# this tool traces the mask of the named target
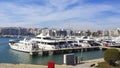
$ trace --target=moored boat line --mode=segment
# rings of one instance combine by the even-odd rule
[[[100,48],[98,47],[103,46],[105,45],[106,47],[106,44],[110,46],[118,44],[118,43],[114,41],[114,42],[113,44],[113,40],[111,44],[108,43],[112,41],[110,40],[105,40],[101,39],[96,41],[96,39],[85,36],[81,37],[63,37],[65,38],[58,37],[60,38],[56,37],[53,37],[48,34],[50,33],[44,34],[40,33],[42,34],[38,35],[34,38],[29,39],[25,38],[26,39],[18,41],[10,40],[9,39],[9,44],[12,49],[25,52],[34,53],[34,52],[49,51],[64,50],[74,50],[81,49],[96,48]]]

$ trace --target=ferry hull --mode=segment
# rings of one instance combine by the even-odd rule
[[[10,48],[17,51],[25,52],[29,53],[31,50],[27,48],[23,47],[20,47],[18,44],[18,46],[14,44],[12,45],[9,43]]]

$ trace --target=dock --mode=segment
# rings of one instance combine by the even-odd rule
[[[81,52],[82,50],[82,52],[87,51],[88,51],[100,50],[100,47],[98,46],[93,46],[91,47],[81,47],[67,48],[60,48],[49,50],[41,50],[43,49],[39,50],[36,50],[30,51],[30,55],[37,55],[35,54],[44,55],[51,55],[56,54],[69,53]]]
[[[106,49],[104,50],[109,49],[113,49],[114,48],[120,51],[120,45],[115,45],[115,46],[103,47],[100,48],[102,49]]]
[[[49,50],[41,50],[43,49],[39,50],[34,50],[30,51],[30,55],[37,55],[38,54],[44,56],[42,55],[47,55],[60,54],[71,53],[80,52],[91,51],[100,50],[100,46],[93,46],[89,47],[81,47],[67,48],[61,48]]]
[[[116,49],[120,50],[120,43],[119,45],[117,44],[118,45],[113,45],[109,46],[105,47],[107,46],[98,46],[84,47],[80,47],[66,48],[60,48],[49,50],[42,50],[44,49],[37,50],[33,50],[29,52],[31,56],[32,55],[42,55],[40,56],[48,55],[61,54],[71,53],[82,52],[91,51],[100,50],[104,50],[112,48],[116,48]]]

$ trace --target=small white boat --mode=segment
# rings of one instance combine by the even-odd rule
[[[96,41],[92,38],[85,36],[81,37],[76,37],[73,44],[75,47],[85,47],[98,46],[103,46],[98,42]]]
[[[25,39],[20,41],[10,40],[9,41],[10,48],[18,51],[29,52],[33,50],[38,50],[39,48],[37,44],[38,43],[35,43],[30,40],[26,40],[26,37]]]

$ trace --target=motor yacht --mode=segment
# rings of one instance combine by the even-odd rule
[[[10,48],[18,51],[29,52],[33,50],[38,50],[39,48],[37,44],[37,43],[34,42],[30,40],[27,40],[26,38],[23,40],[19,40],[21,41],[15,40],[9,40],[9,42]]]

